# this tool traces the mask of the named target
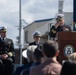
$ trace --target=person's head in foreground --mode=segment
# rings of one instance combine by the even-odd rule
[[[68,56],[68,60],[64,62],[62,67],[61,74],[59,75],[76,75],[76,52],[73,53]]]
[[[43,44],[43,53],[46,57],[51,58],[58,56],[59,52],[59,48],[58,50],[59,47],[57,42],[55,41],[49,40]]]
[[[76,52],[75,52],[71,54],[70,54],[68,58],[69,61],[72,62],[76,63]]]
[[[33,54],[35,50],[37,47],[38,46],[32,45],[28,47],[26,51],[25,49],[22,53],[23,57],[27,59],[29,63],[30,62],[33,62],[34,60],[34,55]]]

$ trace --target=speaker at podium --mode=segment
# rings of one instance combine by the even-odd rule
[[[58,38],[59,48],[60,52],[58,58],[58,60],[61,64],[68,59],[68,57],[71,53],[76,52],[76,32],[65,31],[63,32],[58,32],[58,36],[57,34]]]

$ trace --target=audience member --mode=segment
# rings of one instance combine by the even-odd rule
[[[41,49],[38,47],[37,47],[34,52],[33,55],[34,53],[34,64],[35,62],[38,63],[36,62],[43,63],[45,61],[44,57],[42,53],[42,49]]]
[[[62,67],[61,74],[59,75],[76,75],[76,52],[71,54],[70,54],[67,61],[64,62]]]
[[[61,74],[59,75],[76,75],[76,63],[68,61],[65,61],[62,67]]]
[[[30,75],[60,75],[60,72],[62,67],[56,59],[57,55],[58,57],[59,52],[58,47],[58,43],[57,42],[48,40],[48,41],[43,44],[43,53],[44,57],[46,57],[45,63],[44,61],[42,64],[41,64],[35,67],[30,70]]]
[[[28,47],[26,51],[25,49],[22,53],[23,57],[27,59],[28,61],[28,63],[20,67],[18,67],[15,73],[15,75],[20,75],[21,71],[27,68],[30,69],[28,68],[32,65],[33,61],[33,53],[35,49],[36,48],[38,47],[34,45],[32,45]],[[27,70],[27,72],[28,72],[28,71]]]
[[[76,52],[75,52],[71,54],[70,54],[68,58],[68,60],[76,63]]]
[[[25,69],[21,72],[21,75],[26,75],[24,74],[29,75],[30,69],[31,68],[31,69],[36,66],[44,62],[43,54],[42,53],[41,49],[37,47],[32,53],[33,55],[33,60],[34,62],[31,67]]]

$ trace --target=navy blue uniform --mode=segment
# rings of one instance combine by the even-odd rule
[[[2,70],[1,72],[0,70],[0,75],[6,74],[6,75],[10,75],[13,70],[13,68],[12,64],[13,64],[15,60],[14,59],[15,53],[14,52],[14,48],[13,41],[11,39],[7,38],[6,37],[3,41],[2,38],[0,38],[0,55],[5,54],[9,55],[8,56],[7,59],[4,59],[0,58],[0,69]],[[2,72],[2,74],[1,73]]]
[[[61,31],[65,31],[62,29],[65,27],[69,29],[70,32],[71,30],[71,28],[69,26],[65,25],[61,26],[58,26],[56,29],[55,26],[52,26],[51,30],[50,28],[49,36],[53,38],[55,38],[57,33],[57,32]]]

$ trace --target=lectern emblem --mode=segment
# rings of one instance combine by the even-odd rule
[[[74,52],[74,49],[72,45],[66,45],[64,48],[64,55],[67,57],[72,53]]]

